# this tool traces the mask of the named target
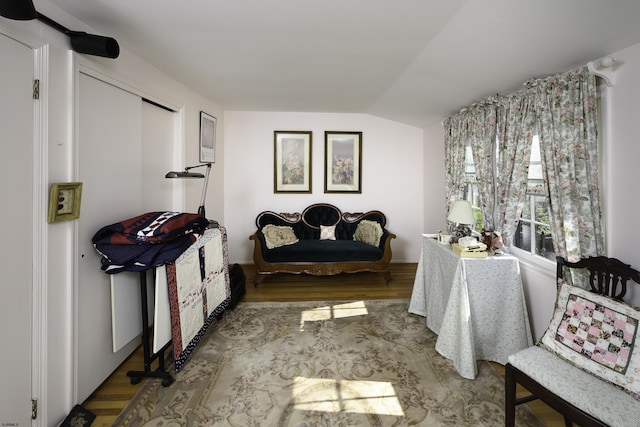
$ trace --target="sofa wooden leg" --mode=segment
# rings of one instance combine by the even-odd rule
[[[256,272],[255,276],[254,277],[254,287],[258,287],[256,286],[261,283],[265,280],[266,276],[266,275]]]
[[[392,281],[392,277],[390,272],[388,271],[386,272],[381,273],[385,279],[387,285]]]

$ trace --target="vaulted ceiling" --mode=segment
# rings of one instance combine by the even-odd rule
[[[122,48],[132,52],[197,92],[221,105],[225,110],[364,113],[420,127],[435,124],[473,102],[497,93],[506,94],[519,89],[524,81],[566,71],[640,42],[640,0],[235,0],[50,0],[56,5],[94,28],[98,33],[116,38]]]

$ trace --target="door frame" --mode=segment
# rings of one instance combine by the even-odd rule
[[[48,260],[47,216],[48,210],[48,141],[49,63],[49,44],[34,48],[34,79],[40,80],[39,99],[34,105],[33,188],[33,261],[32,346],[32,399],[38,399],[38,417],[32,422],[32,426],[45,426],[47,421],[47,365],[48,307],[47,300],[48,278],[47,270]]]

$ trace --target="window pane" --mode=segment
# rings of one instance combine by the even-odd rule
[[[549,226],[536,224],[536,254],[542,256],[551,260],[555,262],[555,253],[553,247],[552,239],[551,235],[549,231]]]
[[[521,214],[521,218],[526,219],[531,219],[530,204],[530,200],[531,196],[527,194],[525,197],[524,206]]]
[[[514,240],[514,246],[529,252],[531,251],[531,225],[527,222],[521,220],[519,223],[515,233]]]

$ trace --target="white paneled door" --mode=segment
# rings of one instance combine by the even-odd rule
[[[0,222],[3,227],[0,248],[0,333],[3,348],[0,354],[0,426],[31,426],[32,354],[32,315],[34,235],[33,204],[34,148],[34,103],[32,92],[34,69],[34,53],[32,49],[0,33],[0,53],[5,60],[0,68],[0,173]]]

